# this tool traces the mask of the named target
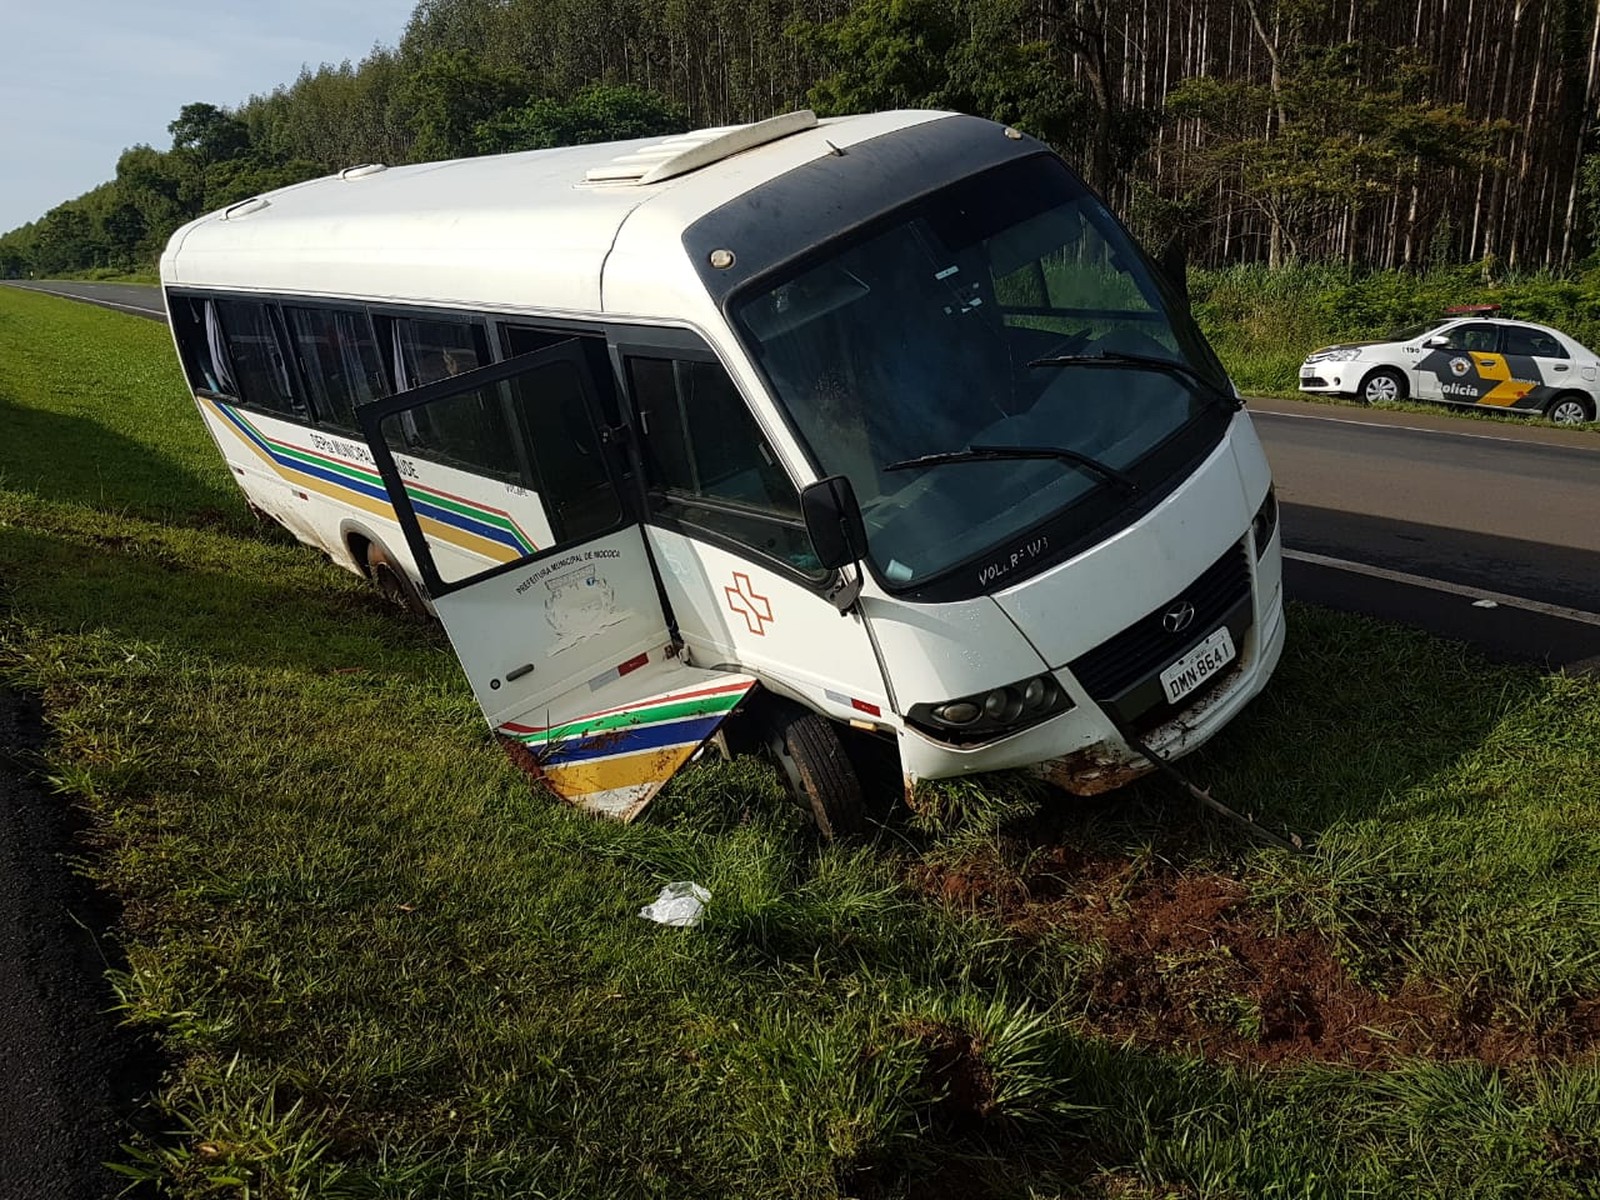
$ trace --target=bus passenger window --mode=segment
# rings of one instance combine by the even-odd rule
[[[504,409],[504,390],[497,385],[466,393],[403,414],[404,442],[391,448],[515,483],[523,482],[523,474]],[[374,319],[378,342],[385,352],[397,392],[409,391],[465,373],[488,363],[489,357],[483,326],[476,322],[381,316]]]
[[[425,407],[407,410],[400,415],[401,441],[390,443],[393,452],[414,455],[473,473],[487,475],[515,485],[525,482],[504,409],[502,386],[492,385],[431,402]]]
[[[397,390],[409,390],[459,375],[488,363],[489,358],[485,333],[481,323],[403,317],[388,319],[391,330],[390,349]]]
[[[563,358],[519,376],[512,382],[519,416],[532,450],[540,497],[558,543],[581,540],[614,528],[622,520],[621,500],[607,472],[599,437],[587,401],[578,363]]]
[[[821,574],[800,517],[798,493],[723,366],[713,362],[642,358],[629,359],[629,377],[640,424],[640,441],[651,511],[692,526],[718,533],[812,576]]]
[[[219,366],[217,358],[223,351],[212,302],[201,298],[169,296],[169,308],[174,334],[180,350],[180,358],[193,391],[232,395],[234,391],[224,365]]]
[[[226,345],[229,370],[240,400],[249,405],[302,420],[306,417],[305,407],[294,395],[270,311],[267,305],[253,301],[219,300],[213,302]]]
[[[316,419],[351,432],[358,429],[354,407],[389,394],[380,353],[365,312],[285,308],[284,313]]]

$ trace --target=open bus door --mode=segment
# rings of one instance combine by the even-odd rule
[[[575,339],[361,407],[362,429],[431,600],[486,718],[523,765],[533,767],[552,790],[581,808],[630,820],[711,735],[756,683],[750,675],[697,668],[684,663],[670,629],[653,562],[618,463],[600,432],[605,427],[583,348]],[[550,529],[551,544],[533,548],[512,514],[540,510]],[[507,520],[520,531],[514,539],[504,537]]]

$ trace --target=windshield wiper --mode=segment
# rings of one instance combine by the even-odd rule
[[[1053,460],[1067,463],[1088,471],[1131,495],[1140,491],[1137,483],[1125,473],[1090,456],[1066,448],[1048,447],[972,445],[966,449],[928,454],[891,463],[880,469],[890,471],[929,467],[949,463],[1018,460]]]
[[[1070,354],[1044,357],[1029,361],[1026,366],[1030,368],[1049,367],[1091,366],[1118,369],[1153,370],[1182,377],[1197,385],[1204,396],[1215,403],[1220,403],[1230,410],[1237,410],[1243,406],[1242,400],[1225,392],[1205,376],[1189,365],[1178,361],[1152,356],[1112,351],[1100,351],[1092,354]]]

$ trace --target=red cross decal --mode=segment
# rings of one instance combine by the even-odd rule
[[[751,633],[761,636],[765,634],[764,623],[773,621],[771,605],[767,597],[755,593],[748,574],[741,572],[733,572],[734,586],[725,586],[724,591],[731,610],[744,617]]]

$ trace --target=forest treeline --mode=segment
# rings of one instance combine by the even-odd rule
[[[1198,264],[1311,262],[1358,268],[1428,268],[1481,260],[1487,271],[1569,269],[1600,249],[1600,152],[1594,121],[1600,90],[1600,0],[1190,0],[421,0],[395,46],[380,46],[358,63],[328,64],[231,108],[191,103],[171,123],[171,147],[136,146],[122,153],[110,181],[0,238],[0,275],[149,266],[173,230],[190,218],[260,192],[364,162],[402,163],[659,133],[752,120],[809,105],[824,115],[896,107],[952,108],[1010,122],[1051,142],[1150,243],[1181,232]]]

